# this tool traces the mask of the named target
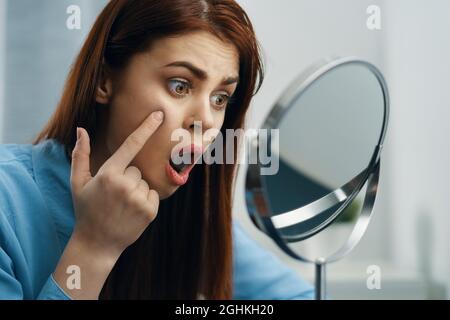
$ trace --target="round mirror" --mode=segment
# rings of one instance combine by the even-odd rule
[[[256,226],[267,234],[287,253],[296,259],[316,263],[316,299],[325,298],[325,264],[339,259],[347,254],[359,241],[367,228],[377,192],[380,164],[380,154],[387,128],[389,105],[387,86],[381,73],[375,66],[363,60],[352,58],[342,58],[323,62],[306,71],[286,90],[271,111],[257,135],[250,137],[250,153],[246,181],[246,200],[249,214]],[[298,242],[307,243],[314,239],[325,240],[328,248],[306,255]],[[350,232],[329,237],[332,223],[339,221],[350,222]]]
[[[273,237],[281,245],[307,239],[326,228],[337,219],[341,221],[356,221],[363,206],[364,197],[357,197],[371,175],[376,171],[387,124],[388,108],[388,99],[387,90],[383,77],[376,67],[367,62],[352,58],[344,58],[325,62],[308,70],[287,89],[273,108],[262,127],[266,129],[251,141],[251,152],[258,155],[258,163],[248,165],[246,188],[246,197],[248,209],[253,221],[259,228]],[[262,161],[261,155],[266,155],[271,161]]]

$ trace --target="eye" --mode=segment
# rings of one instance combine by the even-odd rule
[[[228,94],[218,94],[211,97],[211,98],[213,105],[218,106],[216,107],[222,108],[226,106],[230,102],[231,98]]]
[[[180,96],[184,96],[188,94],[190,89],[192,89],[192,87],[189,82],[177,79],[172,79],[168,81],[169,86],[169,90],[176,95]]]

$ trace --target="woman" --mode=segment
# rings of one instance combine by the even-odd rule
[[[251,99],[262,83],[263,71],[254,30],[245,12],[233,0],[111,0],[97,19],[71,70],[56,112],[32,145],[3,145],[0,150],[0,297],[10,299],[232,299],[284,299],[311,298],[311,287],[273,256],[254,243],[232,219],[231,211],[235,164],[198,164],[182,171],[171,162],[176,145],[170,134],[181,128],[190,135],[200,128],[202,133],[214,128],[219,135],[227,130],[242,128]],[[187,153],[202,154],[215,137],[202,138]]]

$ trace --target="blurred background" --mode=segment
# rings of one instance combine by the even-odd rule
[[[450,295],[450,205],[448,199],[450,192],[450,149],[448,141],[450,134],[450,2],[443,0],[400,0],[394,1],[336,0],[239,0],[253,21],[265,57],[267,73],[264,85],[254,101],[247,121],[247,127],[258,128],[279,96],[295,77],[312,64],[325,57],[334,56],[357,56],[375,64],[383,72],[389,87],[391,99],[391,111],[389,129],[383,154],[379,192],[372,220],[362,241],[352,253],[341,261],[330,265],[328,269],[329,295],[337,299],[448,299]],[[46,122],[56,107],[70,66],[94,20],[107,1],[103,0],[0,0],[0,143],[29,143]],[[254,238],[309,280],[313,281],[313,266],[294,261],[276,247],[271,240],[254,227],[247,215],[244,196],[245,171],[239,170],[234,207],[234,214]],[[81,10],[81,28],[72,30],[66,27],[67,7],[77,5]],[[369,266],[379,266],[382,288],[370,290],[366,284]],[[375,4],[380,10],[381,29],[370,30],[366,23],[370,15],[366,9]]]

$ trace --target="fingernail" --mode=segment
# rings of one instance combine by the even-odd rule
[[[77,133],[77,142],[80,138],[81,134],[80,128],[78,126],[76,130],[78,131],[76,131]]]
[[[158,121],[162,121],[164,117],[164,113],[161,111],[156,111],[158,112],[154,112],[153,115],[154,119]]]

